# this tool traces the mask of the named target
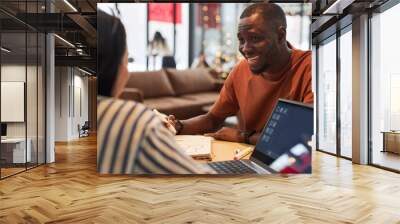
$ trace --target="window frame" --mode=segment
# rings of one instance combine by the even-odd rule
[[[385,170],[397,173],[400,173],[400,168],[399,170],[382,165],[374,163],[373,160],[373,144],[372,115],[373,117],[372,108],[372,96],[373,92],[372,83],[372,78],[373,74],[372,73],[372,40],[373,42],[372,33],[372,19],[374,18],[374,14],[381,14],[399,4],[400,4],[400,1],[396,0],[389,0],[381,5],[373,9],[367,11],[368,15],[368,32],[367,36],[368,40],[368,70],[367,68],[368,74],[368,109],[367,113],[368,119],[368,159],[368,165]]]
[[[316,64],[315,74],[316,80],[316,114],[316,150],[321,152],[348,160],[352,161],[352,158],[342,155],[341,144],[341,128],[340,105],[341,101],[340,92],[341,77],[340,54],[340,48],[341,36],[348,32],[352,32],[352,21],[349,22],[350,17],[347,16],[340,20],[336,23],[341,23],[343,26],[334,33],[328,36],[318,40],[316,44]],[[320,109],[318,104],[320,95],[319,84],[320,80],[319,67],[319,49],[321,44],[325,44],[332,41],[336,41],[336,58],[335,62],[336,66],[336,142],[336,153],[328,152],[329,151],[320,148],[319,135],[320,135],[319,124],[319,115]],[[337,24],[332,25],[336,26]]]

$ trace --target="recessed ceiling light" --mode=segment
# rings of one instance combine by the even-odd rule
[[[322,14],[326,15],[329,14],[342,14],[344,9],[350,5],[354,0],[337,0],[327,8]]]
[[[79,70],[84,73],[90,76],[93,75],[87,71],[82,69],[78,67],[78,71]]]
[[[73,48],[75,48],[75,45],[74,45],[65,39],[60,36],[56,34],[53,35],[63,42]]]
[[[64,1],[74,12],[78,12],[78,10],[69,2],[67,1],[69,0],[64,0]]]
[[[3,51],[7,53],[10,53],[12,51],[4,47],[1,47],[1,51]]]

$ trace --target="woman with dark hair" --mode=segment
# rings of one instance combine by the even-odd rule
[[[98,78],[98,91],[97,118],[98,125],[97,138],[97,168],[99,173],[106,174],[197,174],[214,173],[207,165],[196,163],[193,159],[182,152],[174,139],[173,135],[163,124],[159,116],[141,104],[136,102],[117,99],[126,84],[128,76],[127,65],[128,61],[125,28],[119,19],[99,10],[98,15]]]
[[[161,67],[164,68],[176,68],[176,63],[174,58],[171,54],[171,53],[166,40],[159,31],[156,31],[153,38],[149,43],[148,49],[149,53],[153,58],[153,69],[155,69],[155,61],[157,56],[161,56]]]
[[[98,95],[118,97],[122,90],[128,78],[128,73],[126,64],[128,59],[125,28],[118,18],[111,16],[100,10],[98,12],[98,24],[102,24],[98,28],[98,68],[99,76],[97,77],[98,83]]]

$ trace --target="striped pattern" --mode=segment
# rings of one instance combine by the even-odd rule
[[[214,172],[206,165],[197,163],[190,157],[186,155],[180,150],[171,133],[163,125],[158,116],[141,104],[131,101],[119,100],[108,98],[99,98],[97,111],[98,123],[98,129],[97,136],[98,140],[97,167],[98,172],[102,174],[201,174]]]

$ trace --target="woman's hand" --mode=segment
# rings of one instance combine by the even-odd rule
[[[177,121],[173,115],[170,115],[168,116],[162,113],[161,113],[155,109],[153,111],[155,112],[157,116],[159,116],[164,126],[168,129],[175,135],[177,132],[175,126],[177,122]]]

